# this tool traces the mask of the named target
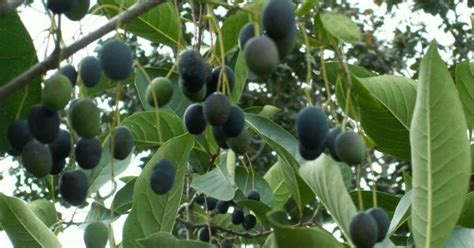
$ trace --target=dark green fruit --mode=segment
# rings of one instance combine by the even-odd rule
[[[102,153],[102,147],[99,139],[94,137],[89,139],[81,139],[76,143],[75,150],[75,154],[77,163],[84,169],[91,169],[95,168],[98,164],[100,160]]]
[[[43,143],[48,143],[52,142],[56,138],[59,133],[60,118],[57,112],[49,110],[46,106],[42,105],[36,105],[31,108],[28,117],[28,127],[30,132],[34,138]]]
[[[350,225],[349,233],[352,241],[357,248],[372,248],[376,244],[378,235],[378,229],[377,224],[373,217],[369,214],[365,212],[359,212],[353,218]]]
[[[377,242],[380,242],[384,240],[389,228],[390,224],[390,220],[388,215],[383,209],[379,208],[372,208],[366,211],[373,217],[377,224],[378,229],[378,233]]]
[[[265,77],[269,75],[274,72],[278,65],[279,61],[279,57],[278,50],[274,42],[270,38],[263,36],[258,37],[254,37],[247,41],[244,50],[245,61],[248,68],[256,75],[260,77]]]
[[[33,139],[33,138],[28,127],[28,124],[26,120],[16,120],[10,124],[8,128],[7,134],[7,138],[12,148],[14,148],[16,151],[21,152],[23,148],[29,141]]]
[[[70,10],[77,4],[77,0],[47,0],[47,6],[53,13],[58,14],[64,13]]]
[[[203,227],[199,229],[198,234],[198,239],[201,241],[205,242],[209,242],[210,238],[209,231],[207,227]]]
[[[80,136],[84,138],[92,138],[100,134],[100,111],[97,106],[92,100],[88,99],[80,99],[73,104],[69,109],[69,116],[72,127],[76,132]]]
[[[219,248],[220,248],[219,242],[215,239],[212,239],[210,243],[211,243],[212,247]]]
[[[66,165],[66,163],[65,159],[60,159],[58,160],[53,160],[53,163],[52,168],[50,174],[53,175],[57,175],[63,171]]]
[[[242,155],[246,153],[250,145],[251,138],[249,133],[248,133],[247,129],[244,129],[237,137],[229,138],[227,141],[227,145],[231,148],[234,153]]]
[[[61,74],[67,77],[73,86],[76,84],[77,80],[78,73],[74,67],[75,66],[70,65],[66,65],[66,66],[61,67],[56,74]]]
[[[292,52],[295,47],[296,43],[296,39],[297,31],[296,25],[293,25],[293,28],[289,31],[287,35],[281,38],[278,38],[272,39],[277,47],[279,54],[279,58],[282,59]]]
[[[256,225],[256,217],[254,215],[250,214],[249,214],[245,216],[243,222],[242,221],[242,226],[245,230],[249,230],[255,227]]]
[[[217,204],[218,200],[212,197],[206,197],[206,207],[208,211],[211,211],[215,209]]]
[[[105,43],[102,48],[100,55],[100,60],[102,68],[105,74],[111,79],[115,81],[118,81],[127,79],[131,73],[132,69],[133,60],[132,59],[132,52],[129,46],[125,43],[121,41],[117,40],[110,40]]]
[[[93,222],[89,224],[88,224],[84,232],[84,240],[86,247],[87,248],[104,248],[106,245],[108,240],[109,232],[108,226],[105,223],[101,222]]]
[[[251,200],[260,201],[260,196],[258,191],[254,189],[255,190],[250,191],[250,192],[247,197],[247,198]]]
[[[235,82],[235,77],[232,68],[226,65],[225,68],[224,72],[222,72],[222,68],[220,66],[214,69],[211,76],[210,80],[207,83],[207,92],[206,94],[207,96],[217,91],[219,85],[219,81],[221,81],[220,92],[223,92],[224,82],[227,82],[228,86],[227,90],[228,90],[229,94],[233,90]]]
[[[199,91],[206,84],[209,79],[211,75],[211,69],[210,65],[205,62],[200,53],[194,50],[188,50],[181,54],[178,60],[178,72],[183,81],[183,85],[187,91],[194,93]]]
[[[80,65],[80,69],[79,71],[82,81],[86,87],[93,87],[98,84],[101,78],[102,73],[102,69],[100,61],[95,57],[91,56],[89,56],[82,59]]]
[[[82,19],[87,13],[89,9],[90,4],[90,0],[77,0],[77,4],[74,6],[68,11],[65,14],[67,18],[73,21],[78,21]]]
[[[201,104],[199,104],[195,103],[188,106],[185,111],[183,117],[185,126],[189,133],[196,135],[203,133],[206,128],[207,124],[207,122],[204,116],[203,112],[203,108]]]
[[[325,113],[320,107],[306,107],[300,111],[296,119],[296,130],[298,139],[303,147],[308,150],[323,150],[326,142],[326,138],[329,131],[329,127],[327,115]]]
[[[265,7],[262,14],[262,19],[263,27],[267,35],[273,39],[277,39],[282,38],[287,36],[292,29],[295,24],[295,13],[293,5],[290,0],[271,0]]]
[[[50,152],[47,146],[35,140],[31,140],[23,147],[22,156],[23,164],[26,169],[37,178],[42,178],[50,173],[53,165],[53,160]]]
[[[240,107],[236,106],[231,106],[229,116],[227,120],[222,126],[222,130],[225,136],[229,138],[236,137],[243,131],[245,124],[245,120],[243,112]]]
[[[174,183],[175,177],[175,169],[171,161],[166,159],[160,159],[153,168],[152,174],[150,180],[150,184],[152,189],[156,194],[161,195],[165,194],[171,190]]]
[[[298,142],[299,154],[300,152],[301,157],[305,159],[306,160],[313,160],[319,157],[322,152],[324,147],[320,149],[316,148],[317,149],[308,149],[304,147],[301,143],[302,142]]]
[[[244,214],[242,210],[237,209],[236,208],[232,214],[232,223],[235,225],[243,224],[242,223],[244,219]]]
[[[203,205],[205,203],[205,199],[204,195],[200,194],[196,196],[195,202],[200,205]]]
[[[217,211],[218,213],[222,214],[226,214],[229,208],[230,204],[231,203],[227,201],[223,201],[219,200],[216,205]]]
[[[220,93],[214,93],[209,95],[205,101],[203,107],[203,112],[206,119],[211,125],[216,126],[220,126],[226,122],[230,114],[230,109],[231,105],[227,97]]]
[[[219,147],[223,149],[228,149],[229,147],[227,143],[227,139],[220,126],[212,126],[212,132],[214,139]]]
[[[200,89],[196,92],[192,92],[188,90],[187,89],[184,85],[184,79],[180,78],[179,81],[178,81],[181,92],[190,100],[194,102],[201,102],[205,100],[207,91],[207,86],[205,85]]]
[[[114,158],[119,160],[123,160],[128,157],[131,152],[133,148],[134,142],[134,138],[128,127],[124,126],[119,126],[115,128],[113,141],[114,143],[113,152],[113,156]],[[111,149],[112,151],[112,146]]]
[[[366,149],[365,144],[363,140],[359,135],[352,131],[348,131],[340,134],[336,137],[335,144],[336,153],[341,160],[350,165],[354,165],[361,164],[365,159],[366,153]]]
[[[248,23],[244,26],[243,26],[239,33],[239,45],[240,49],[244,49],[246,42],[250,39],[255,36],[255,24],[251,23]]]
[[[168,79],[163,77],[159,77],[154,79],[153,79],[148,86],[146,92],[146,101],[152,106],[157,107],[161,107],[166,105],[171,99],[173,95],[173,87],[171,81]]]
[[[333,159],[340,162],[341,161],[336,152],[335,146],[335,142],[336,138],[342,131],[340,127],[335,127],[330,130],[327,136],[326,143],[326,145]]]
[[[42,103],[52,111],[57,111],[63,109],[68,103],[71,99],[71,95],[73,90],[72,85],[68,77],[60,74],[56,74],[52,76],[52,77],[45,81],[45,85],[42,90],[41,97]]]
[[[86,175],[80,169],[75,171],[69,171],[64,173],[61,178],[59,184],[59,191],[64,200],[73,206],[77,206],[81,204],[85,201],[87,197],[88,185],[88,179]]]
[[[71,137],[69,132],[65,130],[60,130],[59,134],[53,142],[49,144],[49,148],[51,152],[53,160],[56,161],[68,157],[71,151]]]

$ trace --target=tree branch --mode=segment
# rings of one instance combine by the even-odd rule
[[[106,24],[66,47],[61,50],[55,50],[46,58],[43,61],[36,64],[0,88],[0,101],[4,100],[7,97],[12,94],[17,90],[25,86],[35,78],[49,70],[55,68],[60,60],[66,59],[89,44],[115,29],[118,23],[123,24],[128,23],[138,16],[146,12],[164,1],[165,0],[146,0],[142,1],[139,1],[125,11],[111,19]]]
[[[5,16],[10,12],[14,10],[21,5],[24,1],[25,0],[0,0],[0,18],[1,18]]]

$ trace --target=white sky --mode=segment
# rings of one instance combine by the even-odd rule
[[[49,18],[44,12],[44,8],[40,1],[34,1],[32,8],[21,8],[20,15],[34,42],[40,60],[52,51],[53,47],[53,39],[47,39],[50,22]],[[63,18],[63,26],[62,30],[65,43],[69,44],[79,37],[100,26],[107,21],[105,18],[94,16],[87,16],[80,22],[71,22],[67,18]],[[447,46],[453,43],[453,38],[437,27],[441,23],[440,19],[424,13],[420,11],[417,15],[410,16],[415,23],[425,23],[427,26],[427,39],[430,40],[436,38],[440,44]],[[393,32],[407,17],[402,13],[411,13],[412,4],[401,4],[395,18],[385,19],[384,27],[379,29],[379,33],[377,37],[380,39],[391,39],[393,36]],[[71,226],[58,236],[64,247],[84,247],[82,238],[83,232],[82,227]],[[8,167],[12,162],[10,157],[0,161],[0,172],[5,177],[0,182],[0,187],[3,193],[11,195],[14,189],[16,177],[8,175]],[[375,15],[380,15],[385,13],[385,6],[378,7],[371,1],[353,1],[362,9],[369,9],[373,11]],[[82,57],[92,54],[96,44],[92,44],[73,55],[69,61],[77,66]],[[118,244],[121,240],[123,223],[126,217],[122,217],[113,224],[114,228],[115,239]],[[138,167],[139,159],[135,158],[124,175],[137,175],[141,172]],[[464,22],[470,23],[469,16],[469,10],[465,3],[460,6],[460,10],[463,14],[460,19]],[[8,248],[12,246],[5,232],[0,232],[0,247]],[[79,222],[83,220],[87,214],[88,209],[78,209],[74,221]],[[69,220],[75,208],[64,209],[57,205],[59,211]],[[449,59],[448,54],[441,52],[445,60]],[[106,194],[110,188],[104,186],[103,193]],[[95,0],[91,0],[91,7],[95,4]],[[148,44],[144,43],[143,47],[148,48]],[[105,204],[109,205],[113,197]],[[124,185],[120,183],[119,188]]]

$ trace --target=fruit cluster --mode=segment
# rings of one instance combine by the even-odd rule
[[[90,5],[90,0],[47,0],[47,5],[48,9],[52,11],[55,14],[65,14],[67,18],[73,21],[78,21],[82,19],[87,13],[89,9]]]
[[[356,246],[358,248],[372,248],[375,244],[384,240],[387,234],[390,224],[390,220],[387,214],[383,209],[379,208],[372,208],[364,212],[360,212],[355,216],[353,218],[350,225],[349,232],[352,241]]]
[[[98,137],[101,131],[100,111],[96,103],[90,99],[83,98],[70,101],[78,78],[78,74],[72,65],[68,65],[61,68],[57,72],[44,82],[44,86],[41,93],[41,104],[32,107],[26,120],[17,120],[11,123],[8,130],[8,139],[12,148],[11,154],[21,155],[24,167],[37,178],[42,178],[49,174],[58,176],[66,166],[66,160],[74,147],[74,159],[81,168],[85,170],[93,169],[98,165],[102,155],[102,144]],[[87,88],[96,85],[102,76],[102,67],[106,75],[113,80],[122,80],[127,78],[131,72],[132,64],[131,50],[126,44],[120,41],[113,40],[106,42],[103,46],[100,61],[94,57],[86,57],[81,61],[79,78]],[[86,174],[80,170],[65,172],[61,177],[59,185],[59,191],[63,198],[72,205],[80,205],[87,198],[88,182]],[[115,159],[122,160],[128,157],[133,148],[134,139],[132,134],[126,126],[118,126],[111,130],[111,136],[108,143]],[[61,121],[67,122],[76,135],[72,135],[68,130],[60,129]],[[66,121],[61,118],[59,113],[69,104]]]

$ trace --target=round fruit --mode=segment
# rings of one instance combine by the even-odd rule
[[[258,191],[254,189],[255,190],[250,191],[250,192],[247,197],[247,198],[251,200],[260,201],[260,196]]]
[[[95,138],[85,139],[86,138],[81,139],[76,143],[75,150],[75,154],[77,163],[84,169],[91,169],[95,168],[98,164],[100,160],[102,153],[102,147],[99,139],[94,137]]]
[[[128,127],[124,126],[119,126],[115,128],[113,141],[114,143],[113,152],[113,156],[115,159],[122,160],[126,159],[132,151],[134,142],[134,138]],[[112,151],[112,146],[111,149]]]
[[[108,240],[109,232],[108,226],[102,222],[93,222],[89,224],[88,224],[84,232],[84,240],[86,247],[87,248],[104,248],[106,245]]]
[[[279,58],[282,59],[292,52],[295,47],[296,43],[296,39],[297,31],[296,25],[293,25],[293,26],[286,36],[285,36],[281,38],[274,38],[272,39],[277,47],[279,55]]]
[[[227,86],[228,92],[232,92],[235,82],[235,77],[233,71],[230,67],[226,65],[225,68],[224,73],[221,74],[222,69],[220,66],[214,69],[211,76],[210,80],[207,83],[207,92],[206,94],[207,96],[217,91],[219,85],[219,81],[221,81],[221,85],[219,89],[222,93],[222,90],[224,86],[224,82],[227,82],[228,88]]]
[[[350,225],[349,232],[352,241],[356,246],[358,248],[372,248],[377,241],[378,233],[378,229],[377,224],[373,217],[369,214],[364,212],[358,212],[353,218]]]
[[[189,133],[196,135],[203,133],[206,128],[207,124],[207,122],[204,116],[203,112],[203,108],[201,104],[199,104],[195,103],[188,106],[185,111],[183,117],[185,126]]]
[[[57,73],[55,74],[61,74],[67,77],[72,85],[73,87],[76,83],[78,74],[74,66],[70,65],[66,65],[66,66],[61,67]]]
[[[208,211],[211,211],[215,209],[217,204],[218,200],[212,197],[208,197],[210,196],[206,197],[206,207]]]
[[[227,145],[231,148],[234,153],[242,155],[246,153],[250,145],[251,138],[249,133],[248,133],[247,129],[244,129],[237,137],[229,138],[227,141]]]
[[[166,159],[160,159],[153,168],[152,174],[150,180],[150,184],[152,189],[156,194],[161,195],[165,194],[171,190],[174,183],[175,177],[175,169],[171,161]]]
[[[361,164],[365,160],[366,152],[366,148],[363,139],[359,135],[352,131],[348,131],[340,134],[336,137],[335,144],[335,149],[338,157],[343,161],[350,165],[354,165]]]
[[[92,100],[88,99],[80,99],[73,104],[69,109],[69,116],[71,123],[72,128],[75,130],[78,135],[84,138],[92,138],[100,134],[100,112],[96,104]]]
[[[65,14],[67,18],[73,21],[78,21],[82,19],[87,13],[89,9],[90,4],[90,0],[77,0],[77,4],[74,6],[68,11]]]
[[[223,149],[228,149],[229,147],[227,143],[227,139],[220,126],[212,126],[212,132],[214,139],[219,147]]]
[[[216,126],[220,126],[226,122],[230,114],[230,103],[227,97],[220,93],[214,93],[209,95],[205,101],[203,107],[203,112],[206,119],[211,125]]]
[[[187,84],[184,79],[180,78],[179,81],[178,81],[181,92],[190,100],[194,102],[202,102],[206,97],[207,90],[207,86],[205,85],[200,89],[196,92],[192,92],[188,90],[187,89],[184,85]]]
[[[236,106],[231,106],[229,116],[227,120],[222,126],[222,130],[226,137],[230,138],[235,137],[237,137],[243,130],[245,125],[245,121],[244,114],[240,107]]]
[[[97,58],[92,56],[89,56],[82,59],[80,65],[80,76],[85,87],[93,87],[98,84],[101,78],[102,72],[102,68],[100,62]]]
[[[115,81],[118,81],[127,79],[131,73],[132,69],[133,62],[132,57],[132,52],[129,46],[125,43],[121,41],[117,40],[108,41],[104,44],[100,53],[100,59],[101,65],[105,74],[111,79]]]
[[[210,238],[209,231],[207,227],[201,227],[198,232],[198,239],[201,241],[205,242],[209,242]]]
[[[299,154],[300,152],[301,157],[305,159],[306,160],[313,160],[319,157],[320,155],[323,151],[323,149],[308,149],[304,147],[301,143],[302,142],[298,142]]]
[[[336,138],[342,131],[340,127],[337,127],[330,129],[329,133],[328,133],[326,141],[326,145],[333,159],[337,161],[341,161],[339,157],[337,155],[335,148],[335,142]]]
[[[49,143],[53,141],[57,136],[59,134],[60,118],[57,112],[49,110],[46,106],[42,105],[36,105],[31,108],[28,117],[28,127],[30,132],[34,138],[43,143]]]
[[[380,242],[384,240],[389,228],[390,224],[390,220],[387,213],[382,209],[380,208],[372,208],[366,211],[373,217],[377,224],[378,230],[377,242]]]
[[[204,195],[200,194],[196,196],[195,202],[200,205],[203,205],[205,203],[205,199]]]
[[[236,208],[232,214],[232,223],[235,225],[243,224],[242,223],[244,219],[244,214],[242,210],[237,209]]]
[[[244,56],[247,67],[255,74],[260,77],[265,77],[269,75],[274,72],[278,65],[279,61],[278,49],[273,41],[269,38],[264,36],[254,37],[247,41],[244,50]]]
[[[72,85],[69,79],[65,75],[57,74],[52,76],[52,77],[45,81],[45,86],[42,91],[41,96],[42,103],[52,111],[57,111],[63,109],[68,103],[71,99],[71,95],[73,90]]]
[[[250,39],[255,36],[255,24],[251,23],[248,23],[244,26],[243,26],[239,33],[239,45],[240,49],[244,49],[246,42]]]
[[[64,13],[70,10],[71,9],[77,4],[77,0],[47,0],[47,6],[53,13],[58,14]]]
[[[306,107],[300,111],[296,119],[296,130],[298,138],[304,148],[308,150],[323,150],[326,142],[326,138],[329,131],[329,127],[327,115],[325,113],[320,107]]]
[[[249,230],[255,227],[256,225],[256,217],[254,215],[250,214],[249,214],[245,216],[243,221],[242,224],[242,225],[245,230]]]
[[[226,201],[221,201],[219,200],[216,205],[217,211],[218,213],[222,214],[226,214],[229,208],[230,204],[230,202]]]
[[[7,133],[7,138],[12,148],[14,148],[16,151],[21,152],[23,148],[29,141],[33,139],[33,138],[28,127],[28,124],[26,120],[15,120],[9,125]]]
[[[173,93],[173,87],[171,81],[168,79],[163,77],[159,77],[154,79],[153,79],[148,86],[146,92],[146,101],[152,106],[156,107],[160,107],[164,106],[171,100]]]
[[[200,53],[194,50],[188,50],[181,54],[178,60],[178,72],[183,80],[183,86],[190,92],[194,93],[199,91],[206,84],[209,79],[211,75],[211,69],[210,65],[205,62]]]
[[[71,137],[69,132],[65,130],[60,130],[59,134],[53,142],[49,144],[49,148],[51,152],[53,160],[56,161],[68,157],[71,151]]]
[[[293,5],[290,0],[271,0],[265,7],[262,14],[262,19],[263,27],[265,31],[272,39],[276,39],[286,37],[292,29],[295,24],[295,13]]]
[[[50,152],[47,146],[35,140],[31,140],[23,147],[22,156],[23,164],[26,169],[37,178],[42,178],[50,173],[53,165],[53,160]]]
[[[80,169],[75,171],[69,171],[64,173],[61,178],[59,184],[59,191],[64,200],[73,206],[77,206],[81,204],[85,201],[87,197],[88,185],[88,180],[86,175]]]
[[[50,174],[52,175],[56,175],[62,172],[64,169],[66,165],[66,163],[65,159],[61,159],[57,160],[53,160],[53,163],[52,168]]]

